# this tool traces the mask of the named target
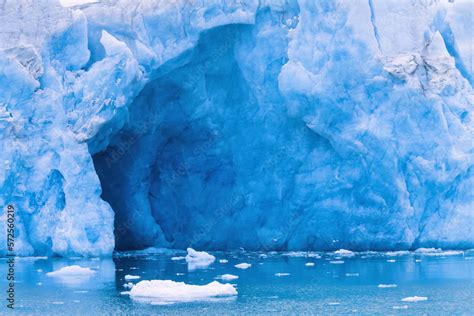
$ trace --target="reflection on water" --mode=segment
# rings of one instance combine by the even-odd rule
[[[346,254],[322,253],[282,253],[215,252],[216,261],[207,267],[190,271],[185,260],[171,260],[177,256],[184,256],[184,251],[157,253],[118,253],[112,258],[91,259],[75,258],[70,259],[18,258],[15,267],[15,299],[17,312],[37,314],[79,314],[144,313],[185,313],[194,314],[204,311],[218,313],[326,313],[345,314],[404,313],[419,314],[436,312],[440,314],[474,314],[474,274],[474,252],[430,254],[396,253],[383,254],[375,253]],[[188,284],[204,285],[218,279],[222,274],[232,274],[240,277],[230,281],[238,289],[238,297],[232,297],[201,300],[197,302],[164,303],[150,298],[136,300],[122,293],[130,290],[123,286],[131,282],[135,284],[142,280],[171,280]],[[58,277],[51,277],[46,274],[70,265],[76,265],[96,271],[93,275]],[[244,271],[233,266],[243,262],[251,263],[251,267]],[[4,277],[7,270],[6,259],[1,259],[0,272]],[[402,301],[403,298],[416,297],[427,297],[426,301]],[[7,289],[6,277],[0,279],[0,293]],[[124,279],[125,275],[138,275],[141,279],[128,281]],[[5,304],[1,304],[0,313],[7,311]]]

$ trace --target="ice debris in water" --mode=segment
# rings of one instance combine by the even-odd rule
[[[428,297],[420,296],[413,296],[411,297],[406,297],[402,299],[401,300],[401,301],[406,302],[412,302],[427,301],[428,299]]]
[[[380,284],[379,283],[378,288],[395,288],[398,286],[395,284]]]
[[[241,269],[246,269],[252,266],[250,265],[252,264],[246,263],[239,263],[241,264],[236,264],[235,267]]]
[[[334,252],[334,253],[340,256],[345,257],[351,257],[355,256],[355,253],[349,250],[343,249],[341,249]]]
[[[220,278],[220,279],[224,281],[229,281],[234,280],[239,278],[238,276],[230,274],[224,274],[218,277]]]
[[[124,278],[126,280],[133,280],[142,278],[140,276],[132,275],[125,275]]]
[[[152,298],[151,303],[164,302],[184,302],[204,300],[209,298],[233,296],[237,295],[237,291],[233,285],[229,284],[224,284],[214,281],[206,285],[190,285],[183,282],[177,282],[169,280],[147,280],[137,283],[130,291],[130,296],[134,298]]]
[[[446,256],[463,255],[465,251],[453,250],[443,250],[439,248],[418,248],[418,249],[414,251],[414,253],[423,255],[428,256]]]
[[[55,271],[46,273],[46,275],[56,277],[60,277],[79,276],[89,276],[93,275],[97,272],[89,268],[83,268],[77,265],[73,265],[71,266],[67,266]]]
[[[185,258],[186,262],[187,262],[189,270],[193,270],[202,268],[206,268],[214,262],[216,258],[212,255],[208,254],[207,252],[201,251],[197,251],[191,248],[187,248],[187,254]]]

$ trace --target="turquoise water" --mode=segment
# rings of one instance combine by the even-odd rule
[[[174,256],[184,256],[183,252],[150,254],[130,253],[117,253],[114,258],[102,259],[80,259],[17,258],[15,269],[15,301],[17,313],[46,315],[55,314],[71,315],[80,314],[92,315],[118,313],[159,314],[163,313],[184,314],[204,313],[211,314],[300,314],[304,313],[335,314],[474,314],[474,252],[467,252],[455,255],[442,255],[432,256],[412,254],[390,255],[375,253],[362,253],[350,258],[341,258],[332,253],[318,253],[322,258],[308,257],[306,253],[227,253],[213,252],[217,260],[207,268],[189,271],[185,260],[170,260]],[[153,305],[138,302],[122,294],[125,274],[140,275],[142,280],[153,279],[165,279],[200,285],[213,281],[218,276],[226,273],[238,275],[239,279],[229,282],[236,285],[238,296],[234,298],[164,305]],[[67,279],[50,277],[45,274],[68,265],[77,265],[98,270],[95,276]],[[1,294],[7,289],[5,259],[1,259]],[[412,302],[402,302],[403,297],[420,296],[428,297],[428,301]],[[243,262],[251,263],[251,267],[245,270],[236,269],[234,265]],[[0,311],[3,315],[7,310],[5,293]],[[397,284],[396,288],[379,288],[378,284]],[[290,273],[286,276],[276,276],[275,273]],[[229,263],[219,263],[219,259],[227,259]],[[329,263],[332,261],[345,261],[339,264]],[[313,262],[315,266],[305,266],[309,262]]]

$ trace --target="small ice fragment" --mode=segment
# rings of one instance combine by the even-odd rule
[[[422,262],[422,260],[418,259],[416,259],[415,262]]]
[[[401,301],[406,302],[412,302],[427,301],[428,299],[428,297],[418,296],[413,296],[411,297],[406,297],[402,299],[401,300]]]
[[[40,273],[44,271],[41,269],[37,269],[37,273],[38,272]]]
[[[42,284],[42,282],[35,283],[39,286],[43,285]]]
[[[328,305],[333,305],[331,306],[340,305],[340,303],[338,302],[329,302]]]
[[[359,273],[346,273],[346,276],[351,277],[358,277],[359,275]]]
[[[75,300],[72,302],[76,303],[80,303],[80,301],[79,300]]]
[[[130,267],[130,270],[136,270],[140,268],[137,267]]]
[[[275,276],[281,277],[282,276],[288,276],[291,274],[289,273],[275,273]]]
[[[186,274],[185,273],[176,273],[177,276],[181,276]]]
[[[119,295],[130,295],[130,291],[123,291],[119,293],[121,294]]]
[[[224,281],[229,281],[234,280],[239,278],[238,276],[230,274],[224,274],[220,276],[220,280],[221,279]]]
[[[334,260],[329,262],[331,264],[342,264],[345,262],[342,260]]]
[[[140,276],[130,275],[125,275],[124,279],[127,280],[131,280],[138,279],[142,278]]]
[[[379,283],[378,288],[395,288],[398,286],[395,284],[380,284]]]
[[[74,291],[74,293],[88,293],[88,291],[86,290],[78,290]]]
[[[131,282],[129,282],[122,285],[124,286],[122,287],[130,289],[135,285]]]
[[[250,265],[252,264],[245,263],[241,263],[234,266],[237,268],[242,269],[246,269],[252,266]]]
[[[205,268],[211,264],[215,261],[215,257],[203,251],[201,252],[195,250],[191,248],[187,248],[187,256],[185,257],[186,261],[188,264],[188,268],[189,270],[193,270],[203,268]]]
[[[304,265],[310,267],[316,265],[312,262],[308,262]]]
[[[349,250],[344,249],[340,249],[334,252],[334,253],[341,256],[347,257],[351,257],[355,256],[355,253]]]
[[[219,262],[220,263],[224,263],[222,264],[227,263],[228,263],[228,260],[224,259],[220,259]]]
[[[187,258],[183,256],[178,256],[176,257],[171,257],[171,260],[176,261],[180,260],[184,260]]]
[[[408,309],[408,306],[407,305],[404,305],[400,306],[393,306],[393,309],[397,310],[400,309]]]
[[[396,260],[390,259],[388,260],[387,261],[387,262],[392,263],[396,262]]]

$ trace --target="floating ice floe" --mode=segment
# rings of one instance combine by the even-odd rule
[[[124,284],[123,283],[123,287],[129,289],[130,289],[135,285],[131,282],[129,282]]]
[[[385,260],[390,263],[394,263],[397,261],[393,259],[388,259],[390,260]]]
[[[401,309],[408,309],[408,306],[407,305],[404,305],[400,306],[393,306],[392,308],[396,310]]]
[[[246,269],[252,266],[250,265],[252,264],[246,263],[239,263],[241,264],[236,264],[235,267],[241,269]]]
[[[224,281],[229,281],[234,280],[239,278],[238,276],[230,274],[224,274],[218,277],[220,278],[220,279]]]
[[[190,285],[183,282],[177,282],[169,280],[153,280],[149,281],[141,281],[132,288],[129,293],[130,297],[154,304],[170,302],[185,302],[205,300],[214,298],[225,297],[231,297],[238,294],[234,286],[228,283],[224,284],[214,281],[206,285]]]
[[[310,267],[315,265],[316,264],[312,262],[308,262],[304,265]]]
[[[171,257],[171,260],[176,261],[180,260],[184,260],[187,258],[184,256],[178,256],[174,257]]]
[[[428,299],[428,297],[418,296],[413,296],[411,297],[406,297],[402,299],[401,300],[401,301],[406,302],[412,302],[427,301]]]
[[[288,276],[291,274],[289,273],[275,273],[275,276],[279,277],[284,276]]]
[[[359,273],[346,273],[346,276],[351,277],[358,277],[359,275]]]
[[[336,251],[333,253],[343,257],[351,257],[355,256],[355,253],[349,250],[344,249],[340,249]]]
[[[342,264],[346,263],[342,260],[333,260],[328,262],[331,264]]]
[[[225,264],[223,263],[228,263],[228,260],[224,259],[221,259],[220,258],[219,263]]]
[[[419,248],[414,251],[414,253],[423,255],[428,256],[448,256],[459,255],[463,255],[464,253],[463,251],[449,250],[443,250],[439,248]]]
[[[97,272],[89,268],[83,268],[77,265],[73,265],[71,266],[67,266],[55,271],[46,273],[47,276],[56,277],[70,277],[87,276],[91,276],[93,275]]]
[[[338,302],[329,302],[328,305],[335,306],[336,305],[340,305],[340,303]]]
[[[124,279],[127,280],[133,280],[142,278],[140,276],[132,275],[125,275]]]
[[[187,255],[185,258],[188,265],[188,269],[192,271],[193,270],[207,267],[214,262],[216,258],[212,255],[208,254],[207,252],[201,251],[197,251],[191,248],[187,248]]]
[[[411,253],[408,251],[390,251],[385,253],[386,256],[392,256],[390,257],[397,256],[409,255]]]
[[[378,288],[395,288],[398,286],[395,284],[380,284],[379,283]]]

